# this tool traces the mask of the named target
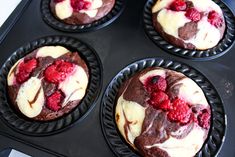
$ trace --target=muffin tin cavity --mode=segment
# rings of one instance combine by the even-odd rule
[[[41,2],[41,12],[43,20],[49,25],[54,28],[61,31],[70,32],[83,32],[96,30],[106,26],[113,22],[114,20],[118,18],[118,17],[122,12],[124,8],[124,1],[122,0],[116,0],[114,6],[110,12],[105,16],[98,20],[88,24],[75,25],[67,24],[62,21],[58,20],[52,13],[50,8],[50,4],[51,0],[44,0],[42,1]]]
[[[102,65],[100,59],[96,53],[91,47],[75,38],[64,36],[48,36],[33,41],[26,44],[15,51],[4,64],[2,67],[0,75],[1,84],[0,97],[1,116],[3,120],[8,126],[17,131],[24,134],[35,136],[48,135],[52,134],[57,133],[67,128],[76,122],[82,120],[89,112],[94,107],[95,103],[100,91],[102,82]],[[79,104],[72,111],[65,115],[60,118],[53,120],[45,122],[38,121],[27,118],[16,112],[10,102],[7,92],[7,76],[9,71],[12,67],[18,60],[34,50],[40,47],[50,45],[54,46],[59,45],[66,47],[69,50],[73,52],[78,52],[81,57],[86,63],[89,73],[89,80],[87,89],[85,95]]]
[[[118,156],[122,157],[135,156],[139,156],[139,154],[129,146],[129,145],[122,137],[117,128],[115,120],[115,109],[118,91],[125,81],[132,77],[135,74],[147,68],[152,67],[160,67],[176,71],[182,73],[193,80],[202,90],[211,108],[212,117],[211,118],[211,124],[208,136],[203,146],[200,151],[196,155],[196,157],[216,156],[220,149],[223,143],[225,138],[225,134],[226,130],[227,120],[222,101],[216,90],[213,86],[208,80],[208,79],[195,69],[189,66],[179,62],[157,58],[148,58],[141,60],[137,61],[129,65],[120,71],[112,80],[106,89],[102,100],[100,112],[101,124],[103,133],[108,144],[114,153]]]
[[[190,50],[177,47],[171,44],[161,37],[160,35],[155,29],[153,25],[152,16],[152,8],[153,6],[156,2],[156,0],[148,0],[145,5],[144,9],[143,18],[144,24],[144,28],[147,34],[152,41],[158,46],[165,51],[174,55],[193,60],[201,60],[199,61],[214,59],[223,55],[227,52],[229,51],[233,44],[235,39],[235,21],[234,16],[230,9],[221,1],[217,0],[213,1],[220,6],[223,12],[225,20],[226,26],[226,27],[223,38],[220,41],[216,46],[210,49],[204,50]]]

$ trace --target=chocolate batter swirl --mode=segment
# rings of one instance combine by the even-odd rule
[[[141,154],[146,157],[155,157],[157,153],[157,157],[169,157],[169,154],[165,151],[157,147],[153,147],[147,148],[145,147],[152,146],[155,144],[159,144],[164,142],[170,138],[170,136],[178,139],[182,139],[186,137],[190,133],[194,127],[195,123],[193,120],[188,123],[183,125],[179,123],[169,121],[167,116],[167,112],[163,112],[162,110],[157,110],[147,102],[150,97],[148,93],[145,89],[143,84],[140,80],[140,77],[144,75],[149,71],[158,69],[160,68],[149,68],[135,75],[125,82],[118,93],[118,98],[123,94],[123,99],[137,103],[145,108],[145,118],[144,118],[140,135],[136,137],[134,141],[134,145]],[[169,70],[165,70],[165,78],[168,84],[166,91],[171,100],[178,96],[179,90],[183,84],[179,82],[186,78],[186,76],[182,74]],[[123,108],[122,110],[125,117],[125,122],[124,127],[126,139],[129,143],[131,143],[128,138],[128,129],[131,122],[127,119]],[[120,118],[118,114],[116,114],[116,121],[118,122]]]

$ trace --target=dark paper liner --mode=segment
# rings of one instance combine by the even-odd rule
[[[193,68],[189,66],[179,62],[157,58],[148,58],[133,63],[129,65],[119,72],[112,80],[106,89],[102,100],[100,114],[102,130],[106,140],[108,144],[116,156],[121,157],[134,157],[139,156],[137,152],[131,148],[121,135],[116,125],[115,118],[116,97],[119,89],[123,83],[136,73],[137,73],[149,67],[160,67],[176,71],[182,73],[196,82],[203,91],[211,108],[212,118],[211,125],[208,136],[203,146],[200,151],[196,155],[196,157],[207,157],[216,156],[218,153],[225,139],[226,128],[227,124],[227,118],[224,109],[222,101],[220,97],[215,89],[208,79],[199,72]]]
[[[115,0],[115,3],[111,11],[105,16],[100,19],[88,24],[75,25],[67,24],[60,20],[55,17],[52,13],[50,7],[50,1],[52,0],[42,0],[41,3],[41,12],[43,20],[49,25],[55,29],[67,32],[84,32],[96,30],[106,26],[113,22],[114,20],[118,18],[118,17],[122,12],[124,8],[124,0]]]
[[[57,133],[67,128],[76,122],[81,120],[88,115],[89,111],[94,107],[95,103],[100,91],[102,83],[102,65],[100,60],[98,56],[94,50],[86,44],[82,42],[75,38],[64,36],[47,36],[28,43],[16,50],[4,64],[1,69],[0,74],[0,117],[8,126],[17,131],[24,134],[36,136],[47,135]],[[90,76],[88,85],[86,93],[84,97],[80,103],[71,111],[67,114],[57,119],[47,122],[43,122],[26,119],[19,114],[15,112],[8,98],[7,89],[7,76],[11,68],[18,60],[34,50],[38,48],[47,45],[60,45],[65,47],[74,52],[75,51],[79,52],[79,55],[83,58],[86,63],[88,67]]]
[[[146,4],[145,4],[143,17],[144,25],[145,30],[150,39],[158,46],[167,52],[181,57],[193,60],[202,60],[200,61],[214,59],[223,55],[231,48],[234,43],[235,37],[235,19],[233,14],[229,8],[220,0],[213,0],[215,3],[219,5],[223,12],[226,24],[226,27],[223,38],[220,41],[215,47],[205,50],[194,50],[184,49],[171,44],[164,39],[160,35],[155,29],[153,25],[152,16],[152,12],[151,10],[153,6],[156,2],[156,0],[148,0]]]

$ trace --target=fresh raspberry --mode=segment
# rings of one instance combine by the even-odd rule
[[[184,0],[176,0],[172,2],[170,6],[170,9],[174,11],[182,11],[186,10],[187,5],[186,4]]]
[[[187,10],[185,14],[186,17],[194,22],[196,22],[200,20],[201,19],[201,15],[199,11],[194,8],[191,8],[187,9]]]
[[[215,11],[213,10],[214,11],[210,11],[208,15],[208,21],[209,23],[217,28],[222,26],[223,21],[219,14]]]
[[[167,111],[173,108],[172,107],[170,100],[164,100],[159,106],[159,108],[163,110],[163,111]]]
[[[74,69],[74,64],[67,62],[63,60],[58,60],[54,62],[55,63],[47,67],[44,73],[45,77],[45,79],[49,82],[54,83],[58,83],[64,81],[66,79],[67,75],[71,73]]]
[[[179,98],[175,98],[177,99],[173,100],[172,105],[172,109],[170,110],[169,111],[167,115],[169,120],[176,122],[178,122],[182,124],[185,124],[189,122],[191,113],[190,114],[190,109],[186,102],[183,100]]]
[[[63,101],[64,97],[61,92],[62,91],[57,91],[55,92],[51,95],[48,97],[47,96],[46,104],[49,109],[53,111],[59,111],[57,110],[61,109],[61,102]]]
[[[55,3],[63,2],[65,0],[54,0]]]
[[[83,0],[71,0],[70,2],[73,9],[73,10],[77,12],[84,9],[86,10],[90,8],[91,6],[91,2]]]
[[[156,76],[155,76],[147,78],[147,81],[145,83],[145,87],[147,91],[151,93],[151,92],[156,91],[165,91],[167,87],[167,83],[165,79],[162,77],[158,75]]]
[[[27,60],[25,60],[19,64],[18,68],[18,72],[16,74],[16,81],[21,84],[22,83],[26,81],[30,76],[33,71],[37,66],[37,61],[34,57],[33,59]]]
[[[198,116],[197,121],[198,119],[198,123],[202,128],[206,129],[209,129],[210,123],[210,116],[209,112],[205,109],[203,110],[202,111]]]
[[[161,91],[157,91],[159,92],[154,92],[152,93],[150,98],[149,103],[155,107],[155,108],[159,108],[159,105],[166,100],[170,99],[168,97],[168,95]]]
[[[190,117],[190,121],[196,123],[198,123],[198,120],[194,113],[192,112]]]

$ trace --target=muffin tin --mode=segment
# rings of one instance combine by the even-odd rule
[[[67,129],[53,134],[45,134],[44,136],[23,134],[9,126],[5,121],[2,114],[0,116],[0,135],[1,139],[0,146],[0,150],[7,148],[13,148],[32,156],[76,156],[103,157],[105,156],[114,157],[115,153],[110,148],[103,135],[101,125],[103,123],[101,106],[103,107],[102,98],[105,98],[105,90],[113,78],[124,68],[134,62],[148,58],[163,58],[164,60],[173,61],[193,68],[200,72],[199,75],[205,76],[213,86],[217,91],[225,110],[227,116],[228,126],[226,122],[221,126],[227,126],[227,130],[220,134],[220,130],[215,128],[216,134],[222,135],[219,139],[223,144],[223,133],[226,137],[223,146],[217,156],[233,156],[235,153],[233,146],[235,145],[235,114],[235,106],[233,105],[235,102],[234,94],[235,74],[233,57],[235,57],[235,46],[231,46],[227,53],[219,58],[208,61],[198,62],[187,59],[170,54],[155,44],[149,38],[145,30],[145,26],[143,18],[144,7],[147,1],[143,0],[127,0],[125,8],[118,18],[109,25],[98,30],[84,33],[67,33],[53,28],[45,23],[42,17],[41,10],[41,1],[31,1],[29,5],[24,11],[17,23],[15,23],[10,31],[0,45],[1,54],[0,61],[1,65],[4,65],[17,49],[23,45],[28,49],[29,42],[39,39],[56,35],[63,36],[69,36],[89,45],[97,54],[100,59],[103,73],[102,85],[96,101],[92,104],[94,107],[86,117],[73,123],[74,125]],[[223,1],[235,12],[234,2],[230,0]],[[220,115],[224,112],[221,110],[214,114],[217,118],[224,119]],[[201,156],[213,156],[202,152]],[[215,104],[215,111],[217,111],[220,107]],[[1,87],[0,91],[3,93],[6,92]],[[217,146],[215,150],[219,150],[220,145]],[[1,77],[0,82],[5,81]],[[124,145],[131,151],[127,145]],[[231,34],[234,38],[235,34]],[[127,153],[125,150],[123,153]]]

